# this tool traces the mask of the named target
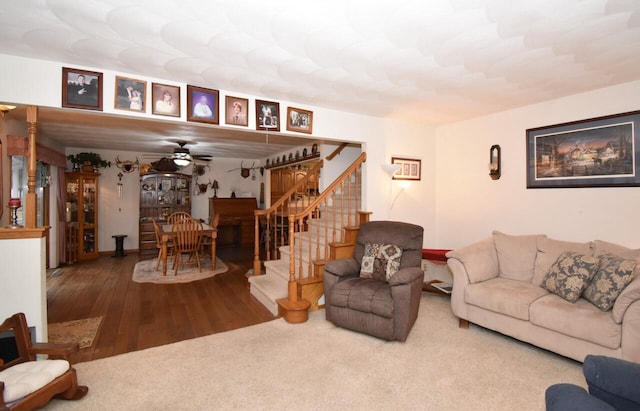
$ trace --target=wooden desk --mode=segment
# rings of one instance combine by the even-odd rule
[[[171,239],[173,235],[172,230],[172,224],[165,224],[161,226],[162,234],[162,238],[161,238],[163,250],[164,259],[163,260],[163,276],[166,276],[167,268],[167,242]],[[211,252],[212,270],[215,270],[216,266],[216,249],[217,229],[203,223],[203,236],[211,238]]]

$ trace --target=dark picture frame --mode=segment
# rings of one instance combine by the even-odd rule
[[[287,120],[286,129],[289,131],[294,131],[303,133],[312,134],[313,120],[313,112],[308,110],[301,109],[292,107],[287,107]]]
[[[114,95],[114,108],[117,109],[145,113],[147,106],[146,101],[147,91],[146,89],[147,85],[146,81],[129,78],[120,76],[116,76],[115,80]]]
[[[276,131],[280,131],[280,117],[279,103],[275,102],[260,100],[256,100],[256,130]]]
[[[419,159],[402,158],[396,157],[392,157],[391,164],[400,164],[400,169],[393,174],[392,179],[395,180],[404,180],[421,181],[421,160]]]
[[[214,124],[219,124],[219,91],[217,90],[188,85],[187,86],[187,120],[190,121]]]
[[[249,109],[249,100],[245,98],[242,98],[230,96],[225,96],[225,123],[231,125],[244,126],[248,126]]]
[[[62,69],[62,107],[85,109],[102,111],[103,107],[103,73],[64,67]]]
[[[640,165],[638,161],[640,146],[635,132],[640,125],[640,111],[624,113],[529,129],[526,130],[527,157],[527,188],[574,188],[595,187],[640,186]]]
[[[180,117],[180,86],[175,86],[157,83],[152,83],[152,114],[157,115]]]

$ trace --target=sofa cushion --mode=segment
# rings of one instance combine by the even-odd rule
[[[598,307],[600,310],[605,311],[611,309],[615,301],[624,288],[631,282],[634,276],[637,263],[633,260],[629,260],[609,254],[600,255],[600,268],[591,281],[583,293],[583,297]]]
[[[337,283],[331,288],[331,301],[333,306],[343,307],[367,313],[373,313],[386,318],[392,318],[394,309],[391,293],[391,286],[385,282],[379,281],[372,279],[365,279],[356,277],[344,280]]]
[[[360,277],[365,278],[372,278],[381,281],[387,281],[400,267],[400,263],[402,255],[402,249],[396,245],[388,244],[366,243],[362,260],[361,265]]]
[[[535,268],[532,283],[540,287],[545,276],[549,271],[551,267],[561,254],[566,251],[572,251],[587,255],[593,255],[593,242],[580,243],[576,242],[561,241],[545,237],[540,237],[537,241],[537,254],[535,262]]]
[[[568,251],[561,254],[543,280],[542,287],[570,302],[574,302],[579,298],[586,287],[599,268],[600,260],[596,257],[589,256],[574,252]]]
[[[602,312],[592,304],[582,298],[573,303],[567,301],[554,294],[549,294],[534,301],[530,307],[530,323],[549,329],[565,335],[591,342],[613,349],[619,348],[621,343],[622,327],[614,321],[610,312]]]
[[[537,251],[537,240],[545,235],[525,235],[517,236],[504,234],[498,231],[494,231],[493,236],[497,253],[499,268],[499,276],[503,278],[530,282],[533,276]]]
[[[529,320],[529,307],[532,302],[541,297],[548,294],[546,290],[534,285],[515,280],[500,278],[496,278],[478,283],[470,284],[465,287],[465,302],[487,310],[517,318],[523,320]]]

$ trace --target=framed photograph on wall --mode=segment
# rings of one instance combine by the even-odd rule
[[[142,112],[146,112],[146,88],[147,82],[140,80],[118,76],[116,76],[115,83],[114,108],[118,109]]]
[[[527,188],[566,188],[628,186],[640,186],[640,166],[638,156],[640,147],[636,131],[640,125],[640,111],[625,113],[530,129],[526,130],[527,158]]]
[[[421,160],[417,159],[402,158],[396,157],[392,157],[392,164],[399,164],[400,166],[399,170],[395,172],[392,178],[394,180],[413,180],[417,181],[421,180]]]
[[[187,85],[187,120],[190,121],[200,122],[214,124],[219,124],[219,91],[217,90],[210,89]]]
[[[242,126],[248,126],[248,106],[249,102],[248,99],[230,96],[225,96],[225,112],[226,110],[225,122],[226,124]]]
[[[289,107],[287,109],[287,130],[300,132],[310,134],[312,133],[313,117],[313,112],[311,111],[301,109],[297,108]]]
[[[152,110],[152,114],[169,116],[180,117],[180,87],[156,83],[152,83],[152,99],[153,105]]]
[[[102,111],[103,107],[103,74],[98,72],[89,71],[63,67],[62,70],[62,107],[96,110]]]
[[[279,104],[280,103],[260,100],[256,100],[256,129],[261,130],[280,131],[279,112]]]

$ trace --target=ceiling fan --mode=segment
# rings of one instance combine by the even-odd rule
[[[191,154],[189,149],[184,146],[189,143],[185,141],[177,141],[176,143],[180,146],[175,148],[174,148],[172,157],[171,158],[175,164],[181,167],[187,166],[189,164],[194,160],[211,161],[212,157],[209,155],[205,155]]]

